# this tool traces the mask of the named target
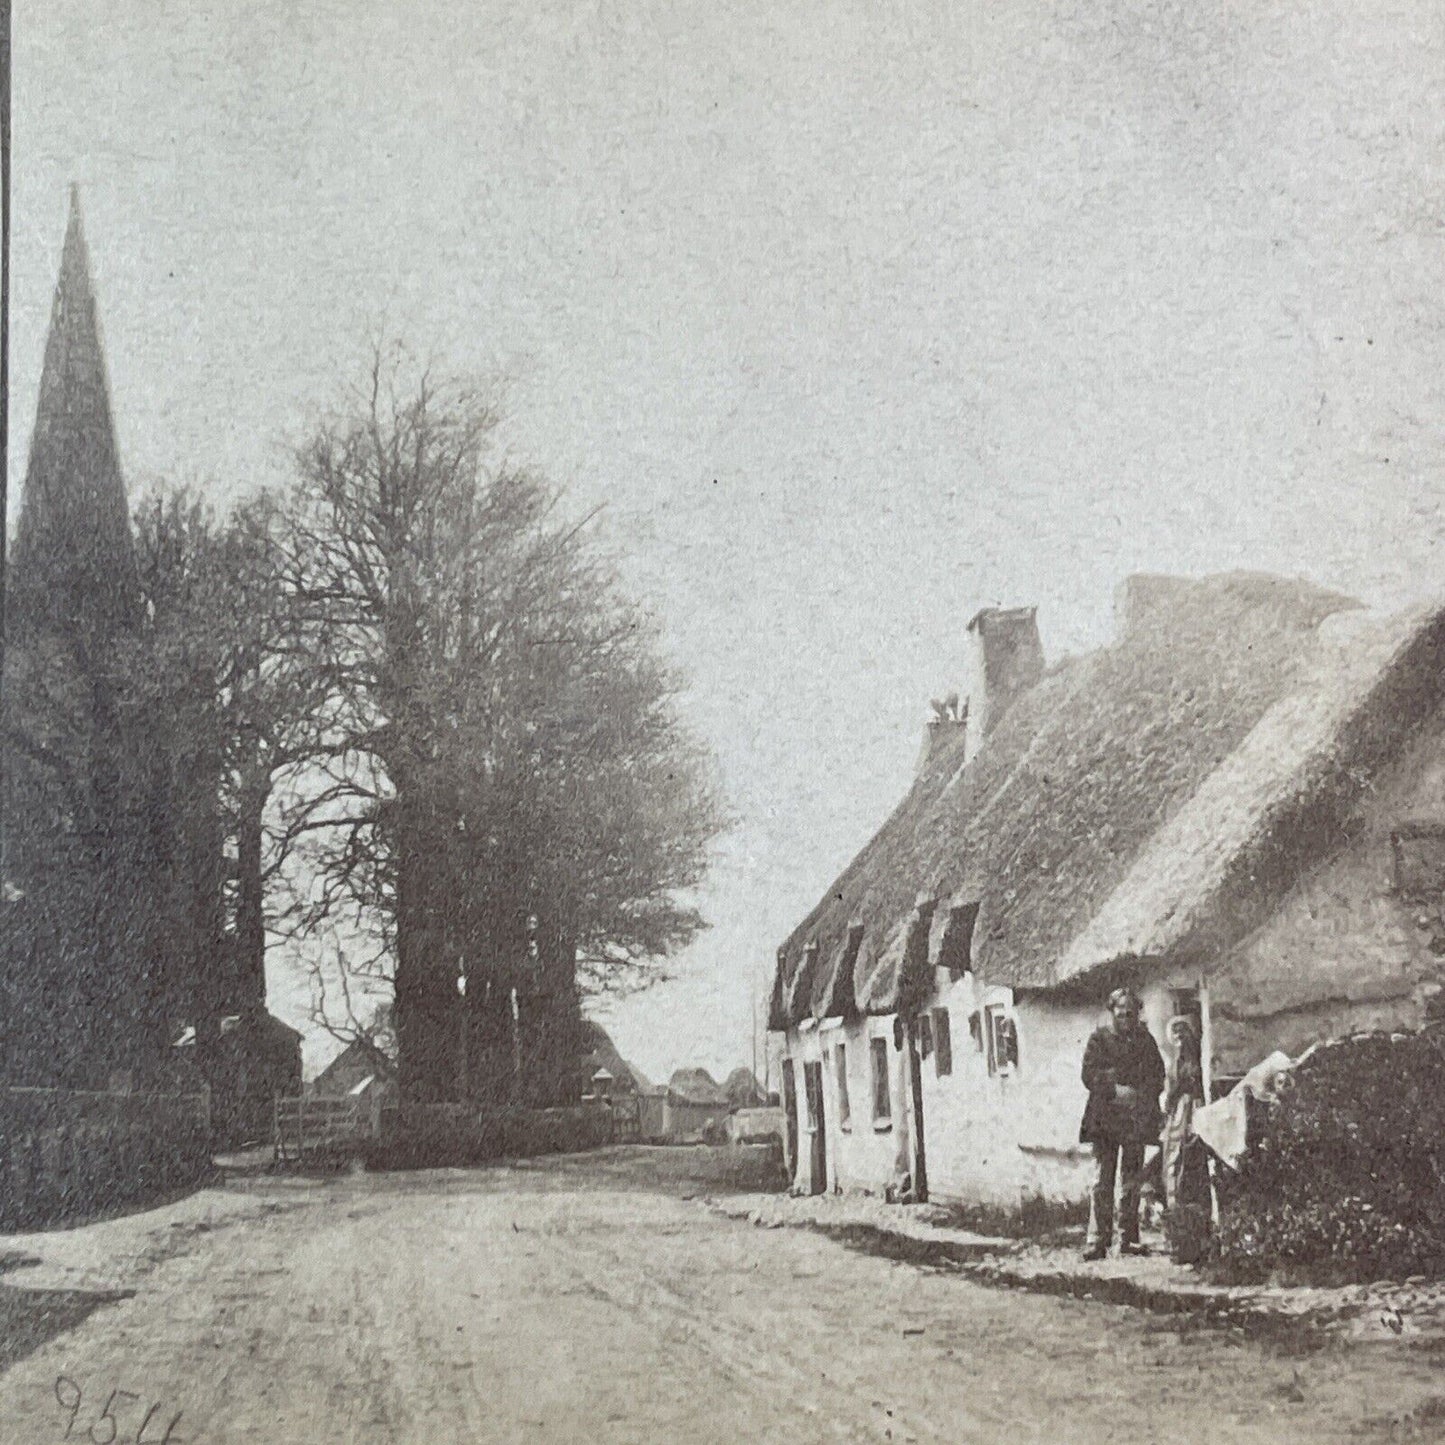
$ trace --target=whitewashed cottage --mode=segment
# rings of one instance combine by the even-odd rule
[[[983,610],[970,623],[981,679],[966,707],[939,709],[914,784],[897,809],[779,950],[769,1027],[782,1082],[795,1190],[858,1190],[1013,1205],[1084,1198],[1089,1168],[1076,1134],[1085,1099],[1078,1067],[1109,990],[1127,980],[1140,991],[1156,1039],[1174,1012],[1198,1015],[1209,1083],[1234,1079],[1267,1053],[1370,1028],[1418,1025],[1433,1006],[1445,958],[1445,609],[1385,617],[1305,582],[1236,573],[1199,580],[1138,575],[1120,587],[1114,644],[1046,668],[1033,609]]]

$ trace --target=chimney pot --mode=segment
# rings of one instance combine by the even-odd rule
[[[965,740],[967,736],[969,705],[967,699],[960,703],[957,693],[952,693],[943,703],[936,700],[931,703],[933,714],[928,720],[916,770],[916,775],[921,775],[938,752],[949,745],[956,739]]]

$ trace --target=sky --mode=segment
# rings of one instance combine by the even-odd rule
[[[14,112],[12,506],[22,477],[70,180],[80,183],[127,483],[188,482],[224,499],[288,479],[287,447],[357,373],[370,338],[383,334],[457,370],[506,379],[506,445],[590,506],[690,682],[683,712],[713,749],[735,824],[720,844],[702,905],[713,926],[651,991],[598,1013],[624,1052],[654,1078],[694,1063],[720,1074],[750,1059],[753,1009],[764,1009],[774,950],[893,807],[911,779],[930,699],[969,682],[968,618],[984,604],[1035,604],[1050,658],[1108,642],[1114,586],[1129,572],[1254,568],[1308,576],[1386,607],[1445,590],[1445,7],[1429,0],[972,0],[635,0],[467,0],[50,0],[16,8]],[[307,980],[281,956],[269,961],[274,1011],[304,1021]]]

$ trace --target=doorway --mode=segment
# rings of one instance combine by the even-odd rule
[[[920,1052],[915,1032],[917,1024],[909,1024],[905,1029],[906,1058],[909,1075],[909,1089],[911,1108],[911,1153],[913,1198],[916,1203],[928,1202],[928,1191],[923,1090]]]
[[[786,1165],[790,1175],[795,1179],[798,1166],[799,1124],[794,1062],[791,1058],[785,1058],[782,1063],[783,1100],[785,1115],[786,1149]]]
[[[1201,1064],[1205,1097],[1209,1101],[1216,1097],[1213,1072],[1213,1042],[1208,993],[1205,982],[1202,978],[1197,986],[1170,989],[1169,996],[1171,1017],[1181,1015],[1191,1018],[1200,1044]]]
[[[810,1169],[809,1192],[816,1195],[825,1192],[827,1184],[826,1134],[821,1061],[805,1063],[805,1088],[810,1136]]]

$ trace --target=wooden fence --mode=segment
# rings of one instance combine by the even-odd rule
[[[193,1187],[203,1181],[211,1170],[209,1101],[205,1094],[110,1093],[28,1088],[0,1088],[0,1227],[11,1229],[80,1218],[98,1212],[148,1201],[175,1190]]]
[[[350,1096],[304,1095],[288,1098],[277,1098],[274,1105],[274,1157],[278,1163],[299,1163],[307,1160],[361,1152],[381,1133],[381,1102],[379,1093],[373,1091],[369,1096],[355,1097]]]

